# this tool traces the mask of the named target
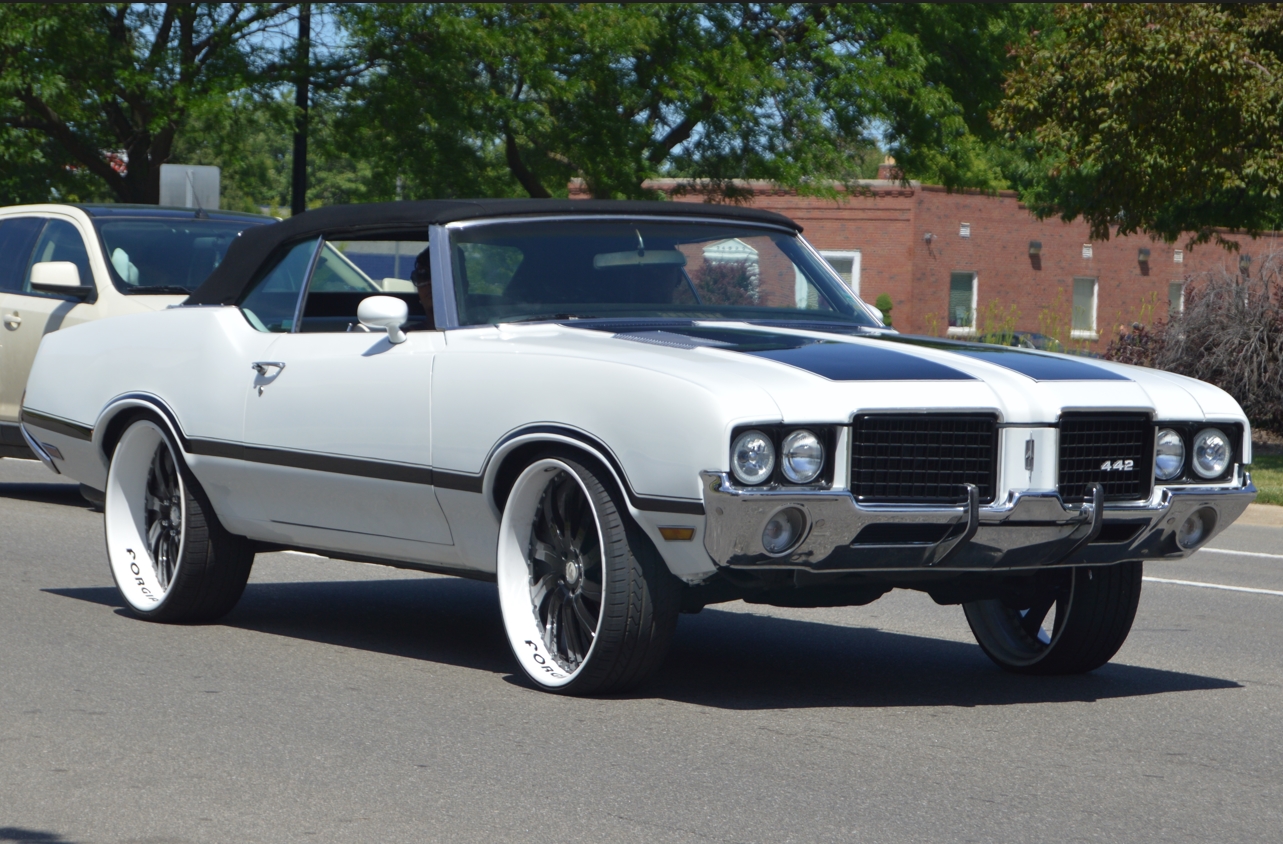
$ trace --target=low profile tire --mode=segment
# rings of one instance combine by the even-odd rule
[[[1047,579],[1037,594],[1022,601],[994,599],[963,604],[965,614],[979,645],[993,661],[1006,670],[1023,674],[1062,675],[1084,673],[1102,666],[1114,656],[1129,634],[1136,612],[1141,590],[1143,565],[1136,560],[1108,566],[1067,568]],[[1030,604],[1018,607],[1012,603]]]
[[[651,543],[620,508],[607,486],[592,470],[569,458],[550,456],[536,460],[519,475],[505,504],[500,528],[497,565],[500,604],[509,644],[524,673],[542,690],[564,694],[584,695],[620,692],[641,684],[661,663],[676,627],[681,585],[669,572]]]
[[[194,623],[214,621],[230,611],[242,595],[253,561],[253,551],[248,541],[227,532],[218,522],[205,496],[160,421],[143,416],[130,423],[115,446],[110,462],[104,506],[106,541],[111,572],[118,589],[132,611],[143,618],[161,622]]]

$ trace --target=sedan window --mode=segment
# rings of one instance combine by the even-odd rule
[[[82,285],[93,285],[93,276],[90,269],[88,253],[80,233],[76,227],[65,220],[51,219],[46,225],[37,243],[25,276],[22,288],[23,292],[30,292],[31,267],[38,263],[51,262],[72,262],[77,267]]]
[[[198,219],[103,219],[95,219],[104,247],[115,286],[125,294],[186,293],[196,289],[220,263],[230,245],[244,228],[257,222]]]
[[[31,217],[8,218],[0,223],[0,256],[4,256],[0,263],[0,291],[9,291],[14,292],[22,290],[25,275],[33,247],[44,223],[43,219]]]

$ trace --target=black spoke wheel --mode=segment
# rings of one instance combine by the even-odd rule
[[[963,605],[967,620],[981,648],[998,665],[1013,672],[1035,674],[1072,674],[1090,671],[1108,662],[1124,643],[1134,620],[1140,595],[1143,569],[1141,561],[1131,561],[1109,566],[1068,568],[1040,573],[1034,587],[1006,597],[970,602]]]
[[[531,601],[543,630],[542,640],[555,662],[567,671],[574,671],[585,659],[597,634],[603,591],[603,576],[600,535],[592,507],[579,485],[569,473],[562,471],[553,476],[546,486],[532,524],[529,557],[531,572]]]
[[[133,613],[150,620],[172,622],[207,622],[229,613],[243,592],[255,554],[249,542],[224,530],[195,477],[187,467],[164,422],[150,414],[138,414],[128,422],[112,450],[104,499],[104,516],[109,564],[117,587]]]
[[[500,530],[497,574],[505,627],[513,651],[526,675],[540,688],[565,694],[592,694],[622,691],[642,683],[659,666],[675,628],[681,588],[643,532],[617,503],[612,481],[568,456],[551,455],[533,462],[517,478],[505,504]]]

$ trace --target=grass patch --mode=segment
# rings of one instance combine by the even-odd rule
[[[1249,467],[1253,482],[1257,487],[1259,492],[1256,502],[1266,504],[1283,505],[1283,455],[1254,455],[1253,463]]]

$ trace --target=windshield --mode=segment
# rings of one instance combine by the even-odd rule
[[[108,219],[95,221],[102,240],[113,283],[123,293],[162,293],[185,294],[197,288],[219,264],[231,243],[240,231],[259,222],[251,220],[165,219]]]
[[[865,326],[878,325],[838,276],[795,236],[774,229],[713,223],[635,220],[588,221],[568,220],[470,225],[451,230],[451,255],[460,326],[540,319],[639,317],[705,319],[833,321]]]

